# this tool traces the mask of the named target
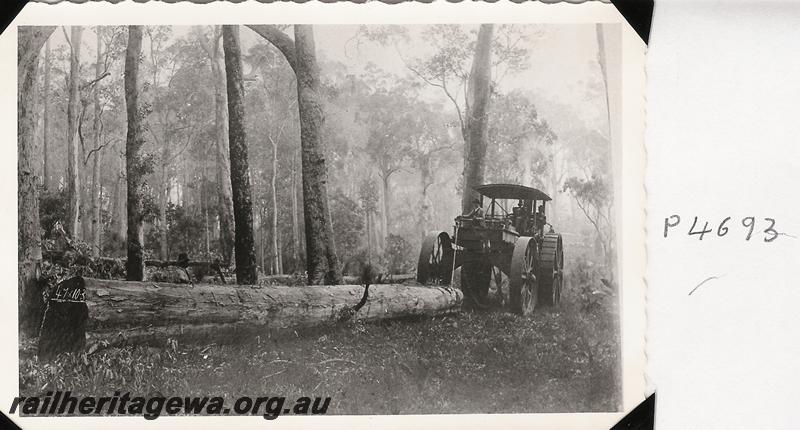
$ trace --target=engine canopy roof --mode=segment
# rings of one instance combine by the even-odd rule
[[[482,195],[492,199],[504,199],[531,200],[550,201],[551,199],[547,194],[535,188],[513,184],[486,184],[472,188]]]

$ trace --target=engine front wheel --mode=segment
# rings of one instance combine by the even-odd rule
[[[539,272],[537,246],[534,238],[522,236],[518,238],[513,251],[510,269],[509,284],[509,293],[510,305],[512,312],[525,316],[531,314],[537,305],[538,297],[538,282],[537,275]]]
[[[546,306],[553,307],[557,307],[560,303],[561,292],[563,283],[563,248],[561,234],[549,233],[544,236],[539,254],[540,265],[539,278],[539,301]]]

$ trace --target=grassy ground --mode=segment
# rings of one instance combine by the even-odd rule
[[[401,414],[602,411],[616,410],[620,400],[618,318],[614,297],[589,302],[591,288],[577,284],[597,281],[575,275],[568,277],[563,305],[556,311],[537,309],[533,316],[522,318],[499,309],[461,314],[443,318],[363,324],[358,323],[275,338],[258,338],[245,345],[179,345],[167,341],[164,348],[140,347],[113,348],[90,354],[63,354],[49,361],[37,361],[30,344],[21,346],[20,394],[33,395],[55,390],[72,390],[74,394],[109,395],[118,390],[140,395],[221,396],[231,399],[242,395],[327,396],[332,397],[328,414]]]

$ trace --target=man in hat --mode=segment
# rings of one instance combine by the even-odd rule
[[[476,218],[482,218],[484,217],[484,213],[482,208],[480,199],[474,199],[472,203],[476,205],[476,207],[466,215],[467,217]]]

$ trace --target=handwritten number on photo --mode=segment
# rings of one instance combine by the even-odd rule
[[[765,234],[769,234],[771,236],[769,237],[765,237],[764,240],[766,242],[771,242],[775,240],[779,235],[778,231],[777,231],[773,228],[775,224],[775,220],[771,218],[765,218],[766,221],[770,222],[770,225],[764,231]]]
[[[695,216],[691,225],[687,232],[687,236],[698,236],[698,240],[702,241],[706,234],[712,233],[714,229],[709,227],[709,221],[701,221],[699,217]],[[753,237],[759,222],[755,216],[748,216],[742,218],[740,222],[744,230],[743,240],[750,241]],[[776,220],[772,218],[762,218],[768,225],[763,230],[764,242],[773,242],[781,233],[775,229]],[[664,238],[668,237],[670,232],[681,224],[681,217],[676,214],[668,217],[664,218],[664,228],[663,232]],[[716,229],[716,233],[717,237],[723,237],[727,235],[731,228],[728,223],[733,219],[730,216],[723,219],[718,225]],[[702,229],[697,225],[702,222]]]

